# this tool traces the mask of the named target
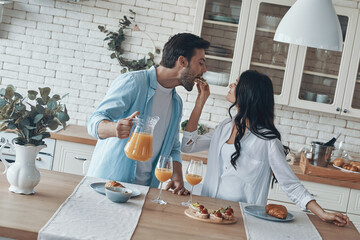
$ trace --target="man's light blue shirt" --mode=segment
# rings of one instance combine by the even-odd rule
[[[106,96],[94,112],[90,117],[88,123],[88,130],[89,134],[98,139],[87,175],[101,178],[133,183],[135,179],[137,161],[129,159],[124,152],[124,148],[129,138],[123,139],[113,137],[104,139],[100,139],[97,132],[98,124],[103,120],[107,120],[115,122],[129,116],[136,111],[140,112],[141,117],[146,117],[151,115],[152,105],[152,100],[155,93],[157,83],[156,74],[156,69],[153,67],[148,70],[137,71],[120,75],[111,85]],[[169,125],[159,155],[168,155],[172,156],[173,160],[181,163],[179,132],[179,128],[182,115],[182,100],[173,88],[172,97],[173,110],[171,116]],[[153,165],[153,172],[150,187],[157,187],[159,182],[154,175],[154,171],[157,162],[155,161]]]

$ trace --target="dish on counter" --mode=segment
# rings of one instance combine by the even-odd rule
[[[344,172],[355,173],[356,174],[360,174],[360,172],[353,171],[345,169],[341,167],[337,166],[333,164],[332,166]]]
[[[220,15],[209,15],[209,19],[212,20],[224,22],[235,23],[239,23],[239,19],[235,19],[233,18]]]
[[[230,206],[226,208],[221,208],[217,210],[214,210],[209,213],[209,211],[204,206],[199,204],[200,203],[192,203],[184,212],[186,216],[196,220],[210,223],[221,224],[232,224],[237,222],[237,218],[234,215],[233,209]]]
[[[96,182],[89,185],[97,192],[103,195],[105,195],[105,183],[107,182]],[[132,192],[131,198],[132,197],[136,197],[140,195],[141,194],[140,190],[139,190],[135,188],[131,188],[127,187],[128,188],[133,191]]]
[[[295,219],[294,215],[289,212],[287,214],[286,218],[284,219],[277,218],[270,215],[266,213],[265,206],[259,205],[250,205],[244,207],[245,212],[248,214],[258,218],[270,221],[283,222],[287,222],[291,221]]]

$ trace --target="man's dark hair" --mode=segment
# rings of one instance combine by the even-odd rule
[[[189,33],[180,33],[171,37],[168,41],[164,46],[161,63],[159,64],[167,68],[173,68],[176,62],[180,56],[183,56],[190,62],[195,53],[195,49],[206,49],[210,46],[209,42],[193,34]]]

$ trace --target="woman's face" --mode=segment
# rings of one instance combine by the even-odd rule
[[[229,87],[230,89],[226,97],[226,100],[233,104],[234,103],[236,102],[236,96],[235,91],[237,84],[239,80],[239,76],[236,81],[236,82],[230,84]]]

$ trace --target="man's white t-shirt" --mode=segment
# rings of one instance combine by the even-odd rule
[[[149,160],[144,162],[138,161],[137,164],[135,180],[135,184],[137,184],[149,186],[152,174],[152,167],[158,159],[156,158],[160,151],[167,131],[171,116],[172,110],[172,92],[173,88],[165,88],[157,82],[157,86],[153,99],[152,111],[151,116],[159,116],[160,118],[158,122],[155,126],[153,136],[153,156]]]

